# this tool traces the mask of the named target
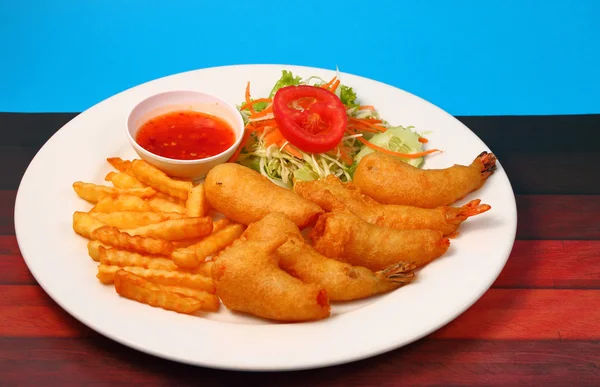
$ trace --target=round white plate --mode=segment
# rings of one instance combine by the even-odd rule
[[[244,65],[213,68],[178,74],[146,83],[109,98],[79,115],[60,130],[45,144],[30,164],[19,187],[15,208],[15,225],[19,246],[29,268],[40,285],[60,306],[77,319],[103,335],[140,351],[177,361],[209,367],[240,370],[292,370],[328,366],[370,357],[405,345],[424,336],[446,324],[472,305],[489,287],[503,268],[513,245],[516,229],[516,204],[509,180],[500,164],[483,188],[460,202],[478,197],[492,206],[492,210],[465,222],[447,254],[421,270],[415,283],[385,295],[355,302],[334,304],[331,318],[317,322],[292,324],[276,324],[232,313],[222,307],[219,313],[196,316],[179,314],[141,304],[119,297],[112,286],[103,286],[96,278],[96,264],[87,256],[86,241],[72,231],[72,213],[78,210],[87,210],[92,206],[77,197],[72,188],[72,183],[79,180],[103,184],[103,177],[111,168],[104,159],[113,156],[132,158],[136,157],[125,136],[125,117],[136,103],[154,93],[176,89],[198,90],[218,95],[238,105],[243,99],[246,82],[251,81],[253,96],[257,98],[268,94],[284,68],[304,77],[316,75],[328,80],[336,74],[332,71],[312,68],[276,65]],[[412,125],[420,132],[428,132],[429,146],[444,149],[443,153],[428,157],[424,168],[446,167],[455,164],[469,164],[481,151],[490,149],[464,125],[437,107],[411,94],[385,84],[342,72],[341,81],[355,89],[362,103],[375,105],[385,119],[396,125]]]

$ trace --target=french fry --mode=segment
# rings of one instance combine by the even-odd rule
[[[192,218],[172,219],[157,223],[131,229],[123,230],[131,235],[150,237],[163,239],[168,241],[195,238],[200,238],[210,234],[213,228],[212,219],[209,217],[204,217],[200,218]]]
[[[174,246],[169,241],[153,238],[141,236],[133,236],[124,232],[121,232],[118,228],[110,226],[102,226],[91,232],[91,239],[96,240],[104,244],[112,246],[121,249],[140,253],[144,253],[156,255],[170,255],[174,248]]]
[[[89,211],[96,213],[108,213],[120,211],[141,211],[148,212],[152,211],[152,207],[143,199],[137,196],[129,195],[121,195],[117,194],[115,195],[107,196],[97,202],[95,206]]]
[[[174,241],[171,241],[176,249],[184,248],[192,245],[197,243],[203,239],[204,238],[190,238],[186,239],[178,240]],[[213,233],[214,231],[214,227],[215,223],[213,223]]]
[[[178,219],[183,217],[183,214],[171,213],[143,212],[134,211],[120,211],[116,212],[107,213],[99,212],[91,212],[88,214],[98,220],[99,220],[108,225],[122,229],[135,228],[158,223],[172,219]]]
[[[88,213],[76,211],[73,215],[73,228],[76,233],[86,238],[90,239],[94,231],[107,225],[104,224],[104,223],[92,217]]]
[[[110,158],[107,158],[107,160],[114,168],[120,172],[131,174],[133,174],[131,170],[131,161],[127,160],[124,160],[118,157],[114,157]]]
[[[147,200],[148,205],[150,206],[153,211],[160,212],[173,212],[178,213],[185,214],[186,208],[183,206],[170,201],[158,196],[156,196]]]
[[[117,188],[125,189],[136,188],[145,188],[146,186],[140,182],[136,178],[131,175],[124,172],[115,172],[111,171],[105,176],[105,181],[109,181]]]
[[[194,245],[187,247],[187,249],[194,251],[199,262],[203,262],[207,257],[217,253],[234,242],[237,238],[241,236],[245,229],[245,226],[240,224],[235,223],[227,226],[217,232],[212,234],[203,240]]]
[[[93,240],[90,240],[87,245],[89,256],[95,261],[100,262],[100,249],[101,247],[106,248],[110,248],[110,246],[102,244],[101,242]]]
[[[215,233],[219,231],[225,227],[226,226],[232,223],[230,219],[226,218],[221,218],[221,219],[214,221],[213,222],[213,233]]]
[[[142,277],[156,284],[186,287],[202,290],[214,294],[215,288],[212,278],[198,274],[194,274],[186,272],[161,270],[130,266],[124,267],[101,264],[98,267],[98,272],[97,277],[102,283],[107,284],[113,283],[116,272],[120,270],[125,270]]]
[[[205,216],[208,212],[208,207],[209,205],[205,195],[204,189],[204,185],[202,183],[190,189],[186,203],[186,215],[189,217],[200,217]]]
[[[162,285],[157,285],[167,291],[196,299],[202,303],[201,310],[213,312],[217,312],[220,307],[220,302],[217,296],[204,291],[188,288],[176,286]]]
[[[155,196],[155,197],[160,198],[177,205],[185,208],[186,204],[186,200],[184,200],[167,195],[161,192],[157,192]]]
[[[193,186],[191,182],[180,181],[172,179],[163,172],[143,160],[134,160],[132,163],[132,170],[136,178],[143,183],[163,193],[183,200],[187,199],[189,189]]]
[[[142,188],[122,189],[90,183],[86,183],[78,181],[78,182],[73,183],[73,187],[78,196],[85,200],[92,203],[96,203],[102,199],[117,194],[127,194],[142,197],[152,197],[157,192],[152,188],[148,187]]]
[[[138,253],[112,248],[99,247],[99,261],[103,264],[107,265],[124,267],[133,266],[151,269],[174,271],[178,269],[178,267],[171,259],[145,256]]]
[[[171,254],[170,257],[176,267],[187,268],[194,268],[198,266],[199,262],[195,254],[195,250],[190,250],[186,248],[175,249]]]
[[[116,292],[121,296],[156,307],[159,307],[164,309],[186,314],[194,313],[202,308],[203,302],[195,298],[185,296],[178,293],[168,291],[155,284],[141,277],[124,270],[119,270],[115,275],[114,280]]]

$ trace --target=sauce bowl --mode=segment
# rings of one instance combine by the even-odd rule
[[[140,158],[171,176],[195,180],[203,179],[211,168],[225,162],[232,156],[242,140],[244,132],[244,124],[242,116],[235,106],[216,96],[197,91],[185,90],[176,90],[164,92],[150,96],[137,104],[128,115],[126,121],[126,134],[130,143]],[[144,124],[153,118],[173,111],[197,111],[217,117],[226,122],[234,132],[235,139],[233,145],[224,151],[216,155],[200,159],[188,160],[183,160],[164,157],[153,153],[145,149],[137,143],[136,139],[138,131]]]

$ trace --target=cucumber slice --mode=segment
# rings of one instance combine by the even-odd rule
[[[423,151],[423,144],[419,142],[419,135],[408,128],[399,126],[397,127],[390,127],[385,132],[374,135],[369,141],[371,143],[378,146],[395,152],[408,153],[414,153]],[[365,155],[375,152],[376,151],[365,145],[358,154],[354,157],[356,165]],[[408,159],[397,157],[401,160],[418,168],[423,162],[423,157],[412,159]]]

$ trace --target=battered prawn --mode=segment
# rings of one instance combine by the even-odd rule
[[[424,229],[418,230],[400,230],[380,227],[370,224],[348,211],[334,211],[322,215],[311,232],[311,237],[316,250],[325,256],[346,262],[355,265],[363,266],[372,270],[381,270],[392,264],[404,261],[412,261],[417,267],[421,267],[444,254],[449,247],[450,242],[441,231]]]
[[[444,169],[435,169],[425,170],[417,168],[391,156],[376,152],[368,155],[361,159],[354,174],[354,184],[365,194],[382,204],[390,204],[409,205],[424,208],[432,208],[449,205],[464,197],[468,194],[481,188],[487,179],[496,170],[496,158],[493,154],[483,151],[469,166],[457,165]]]
[[[413,271],[415,264],[408,262],[401,262],[390,266],[380,271],[374,272],[364,267],[356,266],[325,257],[312,248],[303,238],[298,228],[291,220],[281,213],[274,212],[267,215],[261,221],[251,224],[242,237],[251,240],[269,240],[278,235],[288,235],[288,240],[279,247],[275,253],[279,261],[279,266],[288,273],[306,283],[315,284],[325,289],[331,301],[342,301],[360,299],[387,292],[396,289],[413,281],[415,277]]]
[[[491,207],[486,204],[481,204],[478,198],[461,207],[444,206],[431,209],[404,205],[391,205],[381,204],[361,193],[359,189],[352,183],[342,183],[336,176],[329,175],[324,179],[309,181],[300,181],[295,184],[294,191],[303,197],[313,202],[326,211],[332,211],[338,209],[347,209],[367,222],[382,227],[387,227],[401,230],[418,229],[429,229],[442,231],[444,235],[456,235],[458,227],[468,218],[488,211]]]
[[[216,258],[212,268],[212,277],[215,284],[216,294],[228,309],[242,312],[265,318],[283,322],[295,322],[324,319],[330,315],[330,306],[326,291],[317,285],[304,283],[279,268],[277,260],[273,252],[289,239],[284,233],[267,240],[245,241],[239,240],[219,254]]]

